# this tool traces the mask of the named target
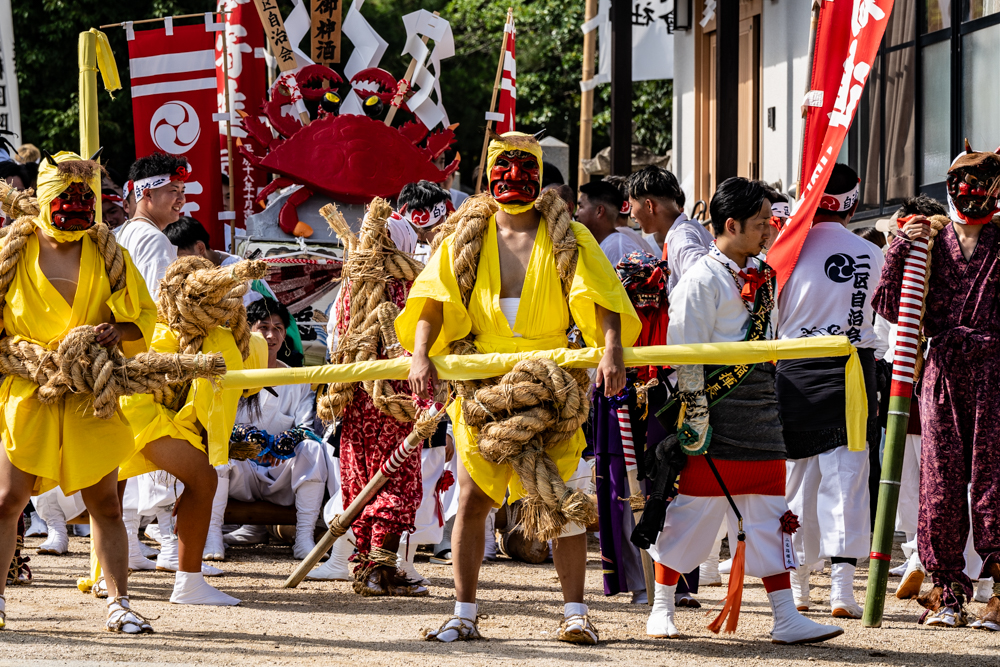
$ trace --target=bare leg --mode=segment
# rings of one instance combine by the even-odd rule
[[[553,558],[555,566],[561,585],[565,603],[582,603],[584,599],[584,589],[586,569],[587,547],[587,535],[584,533],[579,535],[559,538],[553,541]]]
[[[463,465],[458,465],[458,471],[461,495],[452,538],[453,570],[457,602],[475,603],[478,584],[478,579],[485,548],[485,520],[493,506],[493,500],[477,486]]]
[[[184,485],[184,490],[176,505],[177,527],[179,542],[179,568],[181,572],[200,573],[203,553],[211,516],[211,510],[219,476],[210,464],[206,455],[185,441],[169,438],[162,438],[147,444],[142,453],[156,465],[179,479]]]
[[[0,560],[4,573],[0,578],[0,596],[4,592],[6,584],[6,568],[13,558],[16,547],[18,518],[26,506],[31,494],[36,478],[14,467],[5,452],[0,452]]]
[[[109,598],[127,595],[128,561],[128,542],[118,495],[117,468],[96,484],[80,492],[92,520],[94,549],[104,572]]]

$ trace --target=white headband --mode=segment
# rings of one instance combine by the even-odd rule
[[[842,212],[849,211],[859,199],[860,195],[860,178],[857,183],[848,193],[838,194],[824,193],[818,206],[821,209],[836,212]]]
[[[169,183],[171,179],[171,174],[163,174],[137,180],[134,183],[135,198],[137,202],[142,200],[147,191],[161,187]]]
[[[772,216],[783,218],[788,218],[790,215],[790,205],[786,202],[777,202],[772,204],[771,208]]]
[[[401,216],[417,228],[429,228],[439,223],[447,214],[447,206],[445,202],[441,201],[429,209],[407,209]]]

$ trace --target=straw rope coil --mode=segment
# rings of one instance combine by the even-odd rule
[[[244,260],[230,266],[217,267],[209,260],[196,255],[177,258],[168,268],[159,288],[157,304],[158,322],[165,324],[178,336],[180,353],[191,355],[200,354],[204,339],[211,331],[219,327],[229,326],[244,361],[249,357],[251,332],[242,298],[249,289],[249,281],[262,278],[267,272],[267,262],[256,260]],[[190,381],[182,381],[164,386],[161,391],[152,392],[156,401],[176,410],[185,401]]]
[[[567,487],[547,450],[573,436],[588,416],[590,407],[589,376],[583,369],[565,369],[547,359],[528,359],[520,362],[503,377],[482,381],[455,383],[457,394],[463,397],[463,410],[467,425],[478,429],[478,447],[483,457],[492,463],[509,464],[518,475],[526,492],[521,511],[523,529],[528,537],[541,540],[557,538],[568,523],[591,524],[596,518],[596,507],[585,494]],[[499,209],[493,199],[486,195],[470,198],[445,224],[435,239],[453,235],[454,264],[463,304],[467,306],[476,280],[481,250],[490,219]],[[552,191],[548,191],[536,201],[535,207],[545,219],[564,296],[568,298],[578,259],[577,243],[566,204]],[[477,351],[472,334],[451,344],[453,354],[473,354]]]
[[[341,306],[345,295],[349,297],[348,325],[330,359],[333,364],[349,363],[378,359],[380,349],[389,358],[400,356],[404,352],[395,334],[394,321],[400,309],[389,300],[386,284],[389,278],[412,283],[423,268],[422,263],[397,249],[388,234],[387,221],[393,210],[388,202],[377,197],[372,202],[363,220],[359,236],[355,235],[334,205],[326,205],[320,211],[333,231],[344,241],[348,250],[342,273],[347,279],[341,290]],[[401,422],[414,422],[418,411],[410,395],[393,393],[391,382],[377,380],[361,383],[377,409]],[[339,416],[354,397],[355,383],[332,383],[317,401],[317,411],[321,419],[328,422]]]
[[[93,326],[82,326],[72,329],[60,342],[56,350],[51,350],[30,341],[7,336],[0,339],[0,373],[23,378],[39,385],[37,397],[44,404],[50,404],[70,393],[92,394],[94,416],[106,419],[117,413],[119,397],[161,391],[171,383],[200,377],[215,378],[225,373],[225,363],[220,355],[171,355],[144,353],[127,359],[117,347],[109,349],[97,344]],[[0,230],[0,313],[6,304],[7,294],[30,238],[36,233],[32,217],[38,213],[37,200],[0,182],[0,205],[5,213],[18,216],[13,223]],[[126,288],[126,278],[124,256],[110,229],[102,222],[89,229],[88,234],[95,243],[103,260],[113,292]]]

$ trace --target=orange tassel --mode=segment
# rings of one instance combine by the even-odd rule
[[[723,622],[726,621],[725,633],[734,633],[737,627],[743,594],[745,566],[745,539],[740,539],[733,559],[726,599],[722,610],[718,617],[707,628],[714,633],[718,634],[722,628]],[[744,537],[741,532],[740,538]]]

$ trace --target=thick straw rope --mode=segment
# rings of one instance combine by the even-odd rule
[[[355,236],[338,210],[332,205],[324,206],[320,211],[332,229],[348,245],[348,254],[343,266],[346,282],[341,291],[341,307],[346,288],[350,300],[347,329],[339,338],[336,351],[332,354],[332,363],[338,364],[377,359],[380,347],[387,357],[392,358],[404,353],[395,334],[394,321],[399,313],[398,307],[387,298],[386,283],[391,278],[411,283],[424,267],[420,262],[397,249],[388,234],[387,221],[392,212],[391,206],[384,199],[376,198],[371,204],[362,223],[359,237]],[[392,393],[392,386],[388,381],[377,380],[361,383],[377,409],[401,422],[415,421],[418,411],[409,395]],[[317,402],[317,410],[321,419],[328,422],[340,415],[353,398],[355,386],[352,382],[331,384]]]
[[[220,355],[168,355],[145,353],[126,359],[118,348],[109,349],[97,344],[93,326],[81,326],[70,331],[54,351],[28,341],[5,336],[0,341],[0,373],[29,380],[39,385],[37,396],[42,404],[50,404],[70,393],[90,393],[94,399],[94,415],[109,419],[117,410],[119,397],[160,391],[170,383],[199,377],[216,378],[225,373],[225,363]],[[7,215],[19,215],[12,224],[0,230],[0,311],[4,308],[8,291],[29,240],[36,233],[32,219],[38,212],[37,201],[0,181],[0,204]],[[124,256],[110,229],[105,224],[97,224],[88,231],[104,261],[113,292],[123,289],[126,283]]]
[[[179,257],[169,266],[159,288],[157,304],[159,322],[166,325],[178,335],[180,352],[189,355],[200,354],[204,339],[211,331],[219,327],[228,326],[231,330],[238,348],[244,361],[249,357],[251,332],[242,298],[249,288],[248,281],[263,278],[267,271],[267,264],[263,261],[245,260],[230,266],[216,267],[210,260],[197,256]],[[185,401],[190,381],[183,381],[164,386],[161,391],[152,392],[156,401],[176,410]]]
[[[596,508],[585,494],[567,487],[547,449],[572,437],[589,415],[589,375],[583,369],[564,369],[551,360],[533,358],[520,362],[502,378],[476,382],[455,382],[457,393],[463,397],[463,412],[468,425],[479,429],[478,440],[480,453],[489,462],[512,465],[526,491],[521,511],[523,530],[528,537],[544,541],[558,537],[569,522],[589,524],[596,520]],[[463,302],[467,306],[476,280],[481,249],[490,218],[499,210],[493,199],[486,195],[471,198],[446,222],[437,239],[453,234],[454,266]],[[537,200],[535,207],[545,218],[564,295],[568,298],[578,259],[577,243],[566,204],[552,191],[548,191]],[[453,354],[475,354],[474,335],[451,344]]]

